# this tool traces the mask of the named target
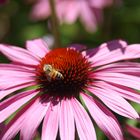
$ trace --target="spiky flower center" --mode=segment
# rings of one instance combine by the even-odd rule
[[[43,91],[51,96],[66,97],[68,97],[77,96],[79,92],[85,88],[91,81],[89,77],[89,74],[91,70],[91,68],[90,64],[84,56],[79,52],[73,49],[67,48],[58,48],[51,51],[45,55],[40,62],[40,63],[37,68],[37,80],[40,86]]]

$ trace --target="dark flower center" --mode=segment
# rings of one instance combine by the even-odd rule
[[[77,96],[79,92],[85,88],[91,81],[91,80],[89,77],[91,70],[91,66],[90,64],[84,56],[79,52],[73,49],[67,48],[58,48],[51,51],[45,55],[40,62],[40,63],[37,68],[37,74],[36,72],[37,77],[37,81],[39,84],[43,92],[44,94],[44,92],[50,96],[64,97],[68,97],[69,98],[73,96]]]

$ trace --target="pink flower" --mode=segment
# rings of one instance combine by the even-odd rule
[[[57,13],[60,23],[65,23],[63,22],[70,24],[74,23],[77,19],[81,19],[80,20],[85,26],[88,31],[95,31],[98,24],[102,22],[102,9],[113,4],[113,1],[111,0],[55,0],[55,4]],[[51,12],[49,4],[49,0],[37,0],[37,1],[32,10],[31,15],[31,16],[33,20],[37,20],[46,19],[49,15],[50,17]]]
[[[110,110],[125,117],[133,119],[139,118],[138,114],[125,98],[135,102],[140,103],[140,95],[137,91],[140,87],[140,65],[138,62],[134,62],[135,59],[140,58],[140,44],[127,45],[126,42],[119,40],[106,43],[103,44],[97,48],[86,50],[85,46],[76,44],[72,45],[67,48],[59,48],[52,50],[48,49],[47,43],[40,39],[29,41],[27,40],[26,49],[2,44],[0,46],[0,51],[12,61],[10,64],[0,64],[0,99],[3,99],[0,105],[0,123],[4,121],[12,114],[18,110],[14,117],[5,127],[0,137],[3,140],[11,140],[20,130],[20,137],[24,140],[30,140],[34,137],[41,122],[43,121],[41,140],[55,140],[58,135],[59,130],[59,135],[62,140],[74,140],[76,129],[80,139],[87,140],[96,140],[96,136],[93,124],[91,119],[87,112],[87,109],[93,119],[104,133],[106,134],[109,139],[119,140],[123,140],[123,135],[118,121]]]
[[[127,125],[126,126],[127,132],[131,135],[136,138],[140,138],[140,129],[133,126]]]

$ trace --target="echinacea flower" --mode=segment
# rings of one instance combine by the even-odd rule
[[[3,44],[0,45],[0,51],[12,61],[10,64],[0,64],[0,99],[3,99],[0,105],[0,123],[4,121],[14,113],[14,118],[9,123],[5,125],[0,137],[1,140],[11,140],[20,130],[20,138],[23,140],[32,140],[42,122],[42,131],[41,140],[55,140],[57,136],[62,140],[75,140],[75,134],[76,132],[81,140],[96,140],[96,135],[91,117],[95,121],[102,131],[106,134],[109,139],[118,140],[123,140],[123,135],[119,123],[111,111],[128,118],[135,119],[139,118],[138,114],[125,98],[135,102],[140,103],[140,95],[137,91],[140,87],[140,64],[134,61],[135,59],[140,58],[140,44],[127,45],[126,41],[118,40],[109,42],[103,44],[97,48],[86,50],[85,46],[76,44],[65,48],[59,48],[50,50],[45,42],[40,39],[28,41],[27,40],[26,49]]]
[[[66,23],[70,24],[74,23],[77,19],[80,19],[81,23],[83,23],[84,26],[85,24],[86,29],[91,32],[96,30],[97,26],[97,25],[101,23],[103,19],[103,15],[102,13],[104,8],[113,4],[113,0],[55,0],[55,4],[56,10],[57,15],[60,22],[61,23]],[[34,20],[40,20],[48,18],[51,14],[51,12],[49,4],[49,0],[37,0],[35,3],[31,12],[31,18]]]
[[[126,125],[126,128],[127,132],[135,138],[139,138],[140,140],[140,128],[136,128],[136,127],[130,125]]]

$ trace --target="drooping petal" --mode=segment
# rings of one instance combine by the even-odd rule
[[[70,104],[70,103],[69,99],[65,99],[67,100],[62,100],[61,102],[60,117],[60,136],[61,140],[74,140],[75,138],[75,133],[74,118],[72,108]]]
[[[56,103],[58,104],[50,105],[45,117],[43,122],[42,135],[42,140],[55,140],[57,135],[58,129],[59,113],[60,107],[60,103]]]
[[[36,70],[36,69],[37,68],[33,67],[26,66],[22,64],[20,65],[21,64],[9,63],[11,64],[0,63],[0,69],[10,70],[14,70],[12,71],[17,70],[22,71],[22,70],[27,72],[27,71],[32,73],[32,72]]]
[[[20,136],[22,140],[32,140],[34,137],[36,133],[36,131],[39,125],[43,119],[49,106],[49,103],[44,103],[42,102],[47,102],[47,99],[46,101],[42,101],[45,99],[38,98],[32,106],[28,109],[28,113],[26,113],[26,115],[23,121],[23,124],[21,128],[20,134],[21,134]]]
[[[94,7],[95,8],[103,9],[104,7],[109,6],[114,2],[111,0],[99,0],[97,1],[93,0],[88,0],[90,1],[90,5]]]
[[[124,60],[129,60],[133,59],[140,58],[140,45],[138,44],[132,44],[134,45],[129,45],[126,47],[122,46],[122,48],[117,47],[115,50],[111,50],[109,53],[105,53],[100,57],[96,58],[95,59],[93,55],[92,59],[93,60],[91,60],[94,66],[98,66],[114,62]],[[107,46],[105,47],[109,47],[111,46]]]
[[[10,139],[14,138],[21,128],[22,124],[23,126],[23,121],[25,117],[27,112],[28,112],[28,110],[32,105],[35,101],[36,98],[33,100],[21,110],[18,112],[14,118],[14,119],[11,120],[5,127],[5,128],[0,135],[0,139],[3,140],[12,140]]]
[[[92,32],[96,30],[97,26],[97,20],[95,16],[95,13],[93,13],[93,9],[91,8],[89,8],[89,3],[85,1],[83,1],[82,3],[81,1],[80,8],[82,8],[84,12],[81,12],[80,14],[80,18],[84,25],[86,25],[86,27],[87,31]]]
[[[124,55],[123,57],[122,55],[122,59],[136,59],[140,57],[140,44],[131,44],[133,45],[128,45],[125,50]],[[121,59],[121,58],[120,57],[120,59]]]
[[[35,80],[35,69],[32,68],[32,69],[25,66],[13,64],[0,64],[0,78],[1,76],[0,82],[0,86],[1,90],[6,89],[17,86],[17,85],[21,85],[27,83],[34,82]]]
[[[140,103],[140,93],[137,91],[128,87],[122,86],[117,84],[113,84],[101,81],[97,81],[99,82],[95,82],[94,84],[99,87],[104,89],[105,90],[109,89],[112,90],[113,93],[125,98],[131,101],[133,101],[137,103]]]
[[[71,23],[75,22],[79,15],[80,9],[79,3],[76,2],[78,1],[60,1],[56,3],[56,8],[59,19],[61,22]],[[76,8],[73,8],[74,7]],[[71,10],[72,9],[74,10]],[[70,11],[72,12],[69,12]]]
[[[1,43],[0,48],[0,52],[1,52],[8,57],[11,61],[20,63],[24,64],[33,65],[38,65],[39,63],[39,59],[34,55],[28,51],[24,49],[18,47],[3,45]]]
[[[23,78],[17,77],[10,77],[10,81],[7,77],[2,77],[0,80],[0,89],[2,90],[17,86],[18,85],[29,83],[33,82],[36,80],[32,77],[25,77],[27,78],[23,77],[25,78],[21,77]]]
[[[75,120],[76,126],[80,140],[90,140],[88,139],[96,140],[96,136],[95,132],[94,127],[90,118],[86,111],[78,101],[77,99],[71,99],[71,105],[72,107]]]
[[[101,71],[103,72],[99,71],[101,72],[96,72],[94,76],[95,79],[101,80],[112,83],[121,85],[129,87],[136,89],[138,89],[139,91],[140,87],[140,80],[138,76],[134,75],[134,77],[131,73],[130,76],[127,72],[126,74],[124,73],[111,72]]]
[[[46,42],[42,39],[34,39],[36,40],[31,40],[26,42],[26,46],[29,51],[41,58],[45,56],[47,52],[48,54],[49,51],[48,46]]]
[[[113,41],[109,41],[111,42],[104,43],[98,47],[93,49],[90,49],[84,52],[85,56],[89,58],[89,61],[93,63],[94,66],[98,66],[102,65],[107,64],[107,62],[103,62],[107,60],[109,64],[110,63],[113,62],[118,61],[120,60],[120,56],[124,55],[125,49],[127,47],[127,43],[125,41],[119,40],[115,40]],[[110,59],[107,57],[111,57]],[[114,60],[115,59],[117,60]]]
[[[35,72],[34,70],[30,70],[26,69],[25,68],[21,66],[22,67],[12,64],[1,64],[0,67],[0,78],[1,76],[0,83],[0,89],[7,89],[14,86],[19,85],[26,83],[27,83],[35,81]]]
[[[108,137],[109,139],[116,140],[123,140],[123,134],[122,134],[120,126],[118,122],[112,113],[100,103],[95,99],[94,99],[87,95],[83,94],[81,94],[82,97],[91,115],[97,124]]]
[[[31,77],[35,76],[35,72],[33,70],[32,72],[27,70],[21,70],[23,69],[19,70],[13,69],[14,70],[8,69],[5,68],[7,67],[3,68],[0,67],[0,76],[3,76],[4,78],[4,76],[8,78],[9,77],[29,77],[27,76]]]
[[[101,71],[110,72],[118,72],[125,73],[130,74],[128,73],[133,74],[137,72],[138,75],[138,71],[140,73],[139,71],[140,67],[140,63],[134,62],[117,62],[119,63],[114,63],[103,66],[96,69],[95,72]]]
[[[115,90],[114,92],[111,90],[107,89],[105,90],[100,88],[94,87],[92,88],[90,88],[89,91],[93,93],[95,95],[101,100],[102,100],[104,104],[108,106],[111,110],[123,116],[133,119],[139,118],[139,115],[138,114],[134,109],[125,99],[120,96],[116,94],[115,95]]]
[[[32,10],[30,14],[31,19],[33,20],[37,20],[46,19],[50,14],[50,9],[49,2],[45,0],[42,0],[38,1],[38,3],[34,5]]]
[[[26,91],[18,94],[11,97],[6,100],[4,100],[4,101],[0,103],[0,122],[2,122],[9,117],[13,113],[23,105],[26,103],[36,95],[37,95],[39,91],[36,91],[32,90],[30,91]]]
[[[126,125],[126,128],[129,133],[130,134],[136,138],[138,138],[139,140],[140,136],[140,129],[137,128],[129,125]]]
[[[11,93],[23,88],[35,85],[37,84],[34,82],[30,82],[28,83],[20,84],[15,86],[8,89],[2,90],[0,90],[0,101],[2,99]]]

